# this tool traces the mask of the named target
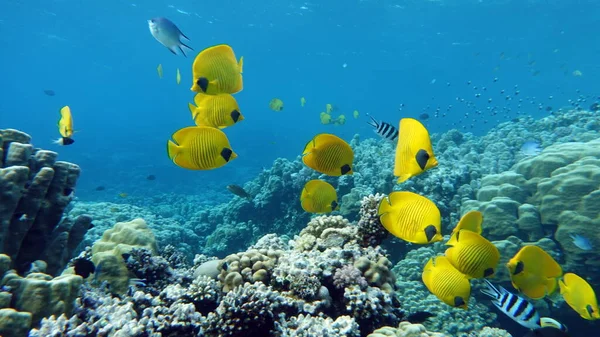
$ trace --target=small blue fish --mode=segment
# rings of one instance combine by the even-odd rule
[[[592,250],[592,247],[591,243],[588,238],[582,235],[578,234],[571,234],[570,236],[573,240],[573,244],[579,248],[586,251]]]
[[[537,141],[527,141],[522,145],[520,150],[523,155],[528,156],[535,156],[541,153],[542,149]]]
[[[177,48],[186,58],[186,55],[182,47],[185,47],[193,51],[193,49],[181,41],[181,37],[182,37],[189,41],[188,37],[184,35],[174,23],[167,19],[162,17],[159,17],[148,20],[149,29],[152,35],[155,39],[170,50],[173,54],[177,55]]]

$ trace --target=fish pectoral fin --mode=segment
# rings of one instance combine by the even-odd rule
[[[409,179],[412,176],[409,174],[400,174],[402,175],[398,176],[397,183],[401,183]]]

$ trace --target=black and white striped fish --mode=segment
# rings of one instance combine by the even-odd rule
[[[492,298],[492,303],[501,311],[509,317],[521,325],[530,329],[536,329],[549,326],[557,328],[563,331],[567,330],[566,326],[551,318],[547,317],[541,317],[533,304],[532,304],[523,298],[508,291],[500,285],[497,289],[490,281],[483,279],[487,286],[487,288],[481,290],[482,293]]]
[[[382,121],[378,121],[368,114],[367,115],[372,120],[367,122],[370,125],[374,128],[374,132],[383,138],[390,141],[396,141],[398,138],[398,129],[392,125],[386,122]]]

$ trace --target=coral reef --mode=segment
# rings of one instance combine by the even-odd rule
[[[24,336],[32,326],[37,326],[43,317],[65,314],[70,315],[73,311],[75,301],[79,293],[80,287],[83,281],[81,277],[76,275],[65,275],[54,278],[46,274],[34,272],[24,277],[18,276],[15,270],[7,270],[11,259],[6,255],[0,254],[1,267],[0,272],[0,333],[4,336]]]
[[[448,337],[450,336],[442,333],[432,332],[427,331],[423,325],[417,324],[412,324],[408,322],[401,322],[397,328],[393,328],[388,326],[380,328],[376,330],[372,333],[367,336],[370,337]]]
[[[597,201],[600,197],[600,138],[586,143],[576,142],[553,145],[545,149],[541,154],[518,162],[509,171],[484,177],[481,188],[477,194],[477,200],[464,201],[463,212],[474,209],[482,211],[484,218],[484,230],[490,238],[499,240],[511,235],[520,235],[530,241],[537,241],[551,234],[560,245],[564,253],[564,268],[576,273],[595,274],[600,276],[600,264],[597,259],[592,259],[593,252],[582,249],[574,244],[571,235],[579,234],[586,237],[593,247],[600,247],[600,205]]]
[[[10,256],[18,272],[25,272],[35,260],[44,260],[48,264],[45,272],[54,275],[60,272],[75,252],[86,232],[91,226],[91,217],[83,215],[74,219],[66,218],[61,221],[63,213],[73,198],[76,184],[81,169],[75,164],[56,160],[58,156],[56,152],[33,148],[30,136],[16,129],[0,130],[0,204],[0,251]]]
[[[381,248],[362,247],[357,243],[363,239],[356,236],[357,227],[340,216],[322,216],[312,220],[291,245],[287,245],[273,235],[267,235],[246,251],[231,255],[222,260],[208,260],[213,266],[216,262],[220,273],[217,280],[201,274],[192,282],[168,283],[155,283],[155,289],[129,287],[129,291],[116,295],[112,292],[86,285],[81,297],[77,299],[73,316],[54,316],[44,319],[39,329],[33,331],[31,336],[61,336],[81,334],[95,334],[111,336],[165,336],[201,334],[207,336],[281,335],[286,336],[305,335],[313,331],[351,336],[364,336],[381,325],[398,324],[404,315],[400,300],[393,291],[395,278],[389,269],[390,264]],[[166,259],[154,259],[141,247],[132,247],[134,239],[136,244],[152,251],[152,237],[141,219],[128,223],[120,223],[106,233],[94,246],[107,249],[92,248],[94,259],[100,251],[116,254],[114,250],[125,249],[129,255],[125,263],[138,272],[147,271],[152,275],[165,277],[182,272],[183,266],[169,265]],[[304,235],[312,237],[317,243],[308,248],[304,245],[296,245]],[[353,283],[347,279],[340,281],[345,272],[358,277]],[[193,273],[192,269],[185,269],[186,273]],[[102,275],[107,272],[103,266]],[[338,281],[334,281],[337,272]]]
[[[157,254],[158,250],[154,235],[144,220],[139,218],[128,222],[120,222],[115,224],[113,228],[106,230],[101,239],[94,243],[91,251],[92,255],[91,259],[100,270],[95,278],[100,281],[107,281],[111,288],[116,293],[122,293],[127,290],[131,278],[135,277],[135,273],[128,269],[127,263],[131,257],[131,251],[135,248],[146,248],[151,254]],[[149,272],[138,271],[146,275]]]

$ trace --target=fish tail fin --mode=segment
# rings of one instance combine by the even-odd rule
[[[180,31],[179,32],[180,36],[186,39],[186,40],[191,41],[185,34]]]
[[[169,51],[170,50],[174,55],[177,55],[176,50],[175,52],[174,48],[167,47]]]
[[[182,50],[181,46],[178,46],[178,48],[182,55],[187,58],[187,56],[183,49]]]
[[[243,73],[243,61],[244,57],[242,57],[244,56],[240,57],[240,59],[238,63],[239,72],[242,73]]]
[[[369,114],[367,112],[367,116],[371,119],[371,121],[367,121],[367,125],[368,124],[373,127],[376,128],[380,127],[379,126],[379,123]]]
[[[186,44],[181,42],[181,45],[191,50],[195,50],[194,49]]]
[[[486,288],[480,290],[482,293],[486,295],[495,300],[501,297],[501,293],[491,282],[486,279],[482,279],[486,284]]]
[[[170,140],[169,140],[167,144],[167,151],[169,158],[173,161],[175,161],[175,159],[180,152],[180,147]]]

